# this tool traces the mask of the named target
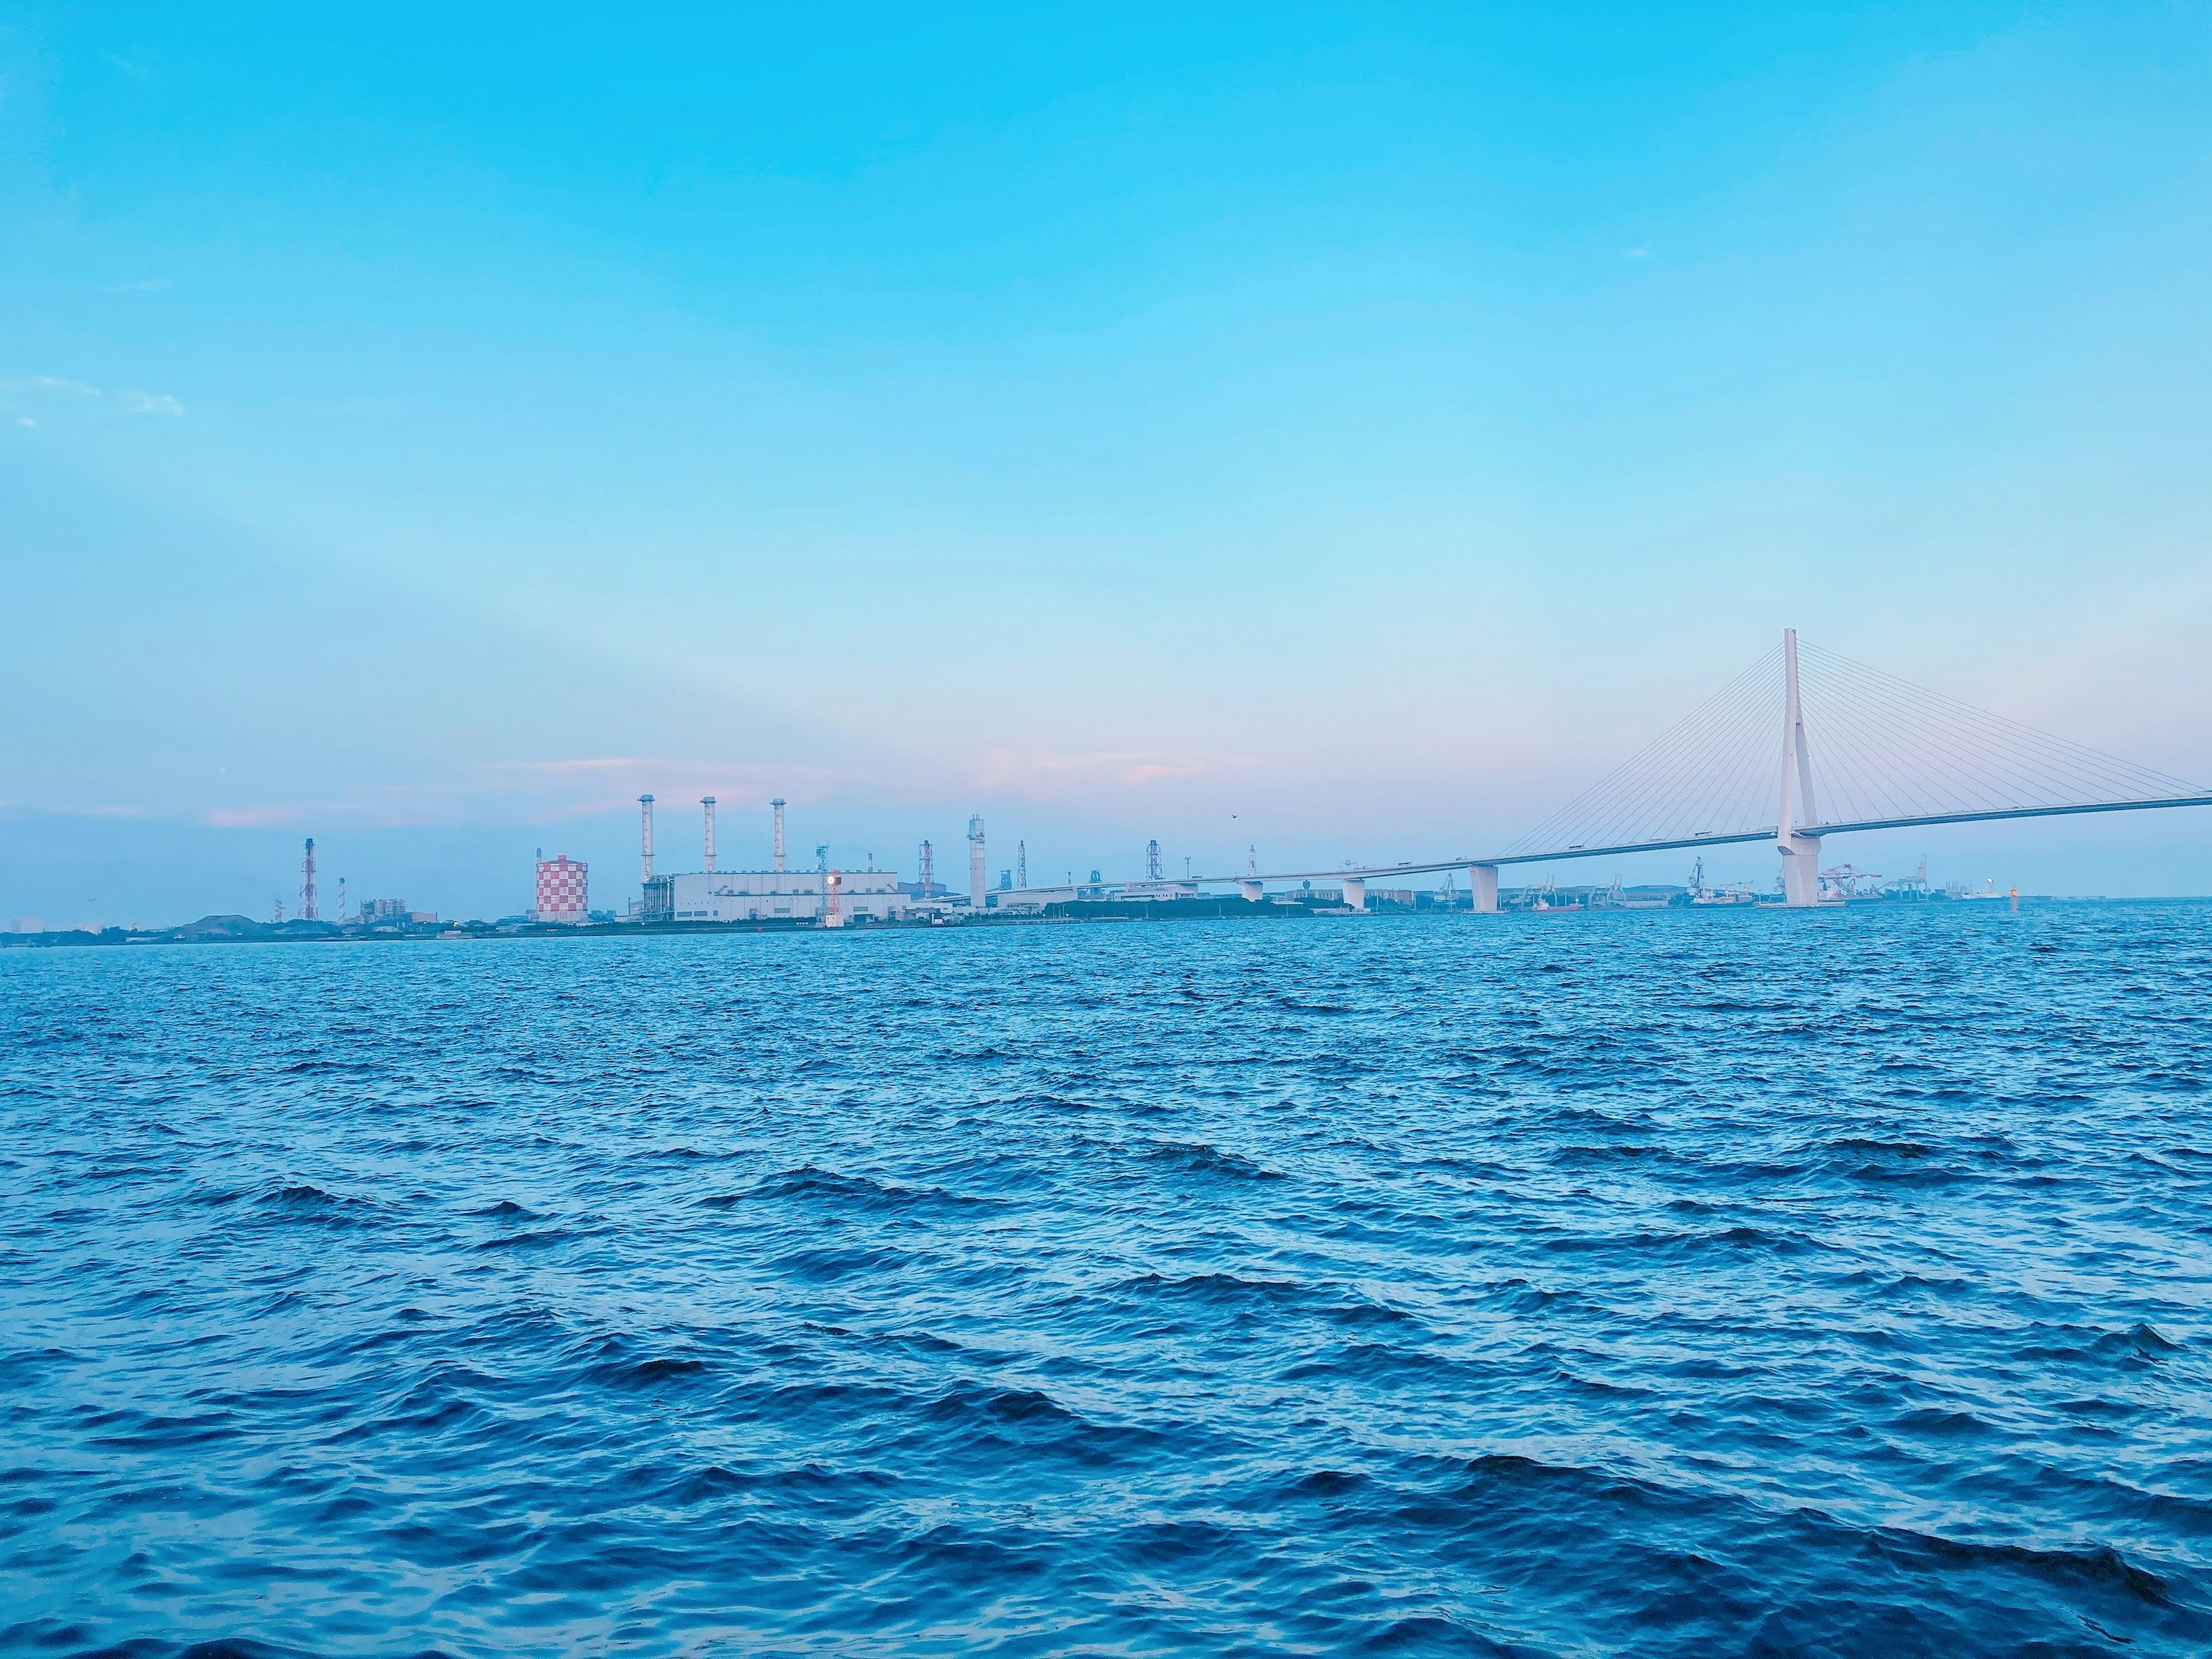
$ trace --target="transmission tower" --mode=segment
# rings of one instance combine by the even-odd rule
[[[1156,882],[1163,878],[1163,866],[1159,844],[1156,838],[1148,841],[1146,859],[1146,878]]]

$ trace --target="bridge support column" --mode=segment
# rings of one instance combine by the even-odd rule
[[[1783,877],[1787,905],[1790,908],[1812,908],[1819,904],[1820,836],[1787,830],[1778,836],[1777,845],[1783,860]]]
[[[1262,882],[1257,879],[1243,879],[1239,884],[1243,897],[1248,902],[1256,903],[1264,902],[1264,887]]]
[[[1364,910],[1366,901],[1366,880],[1362,878],[1346,877],[1342,879],[1343,902],[1355,910]]]
[[[1498,912],[1498,872],[1495,866],[1475,865],[1469,867],[1468,872],[1473,910],[1479,914],[1494,914]]]

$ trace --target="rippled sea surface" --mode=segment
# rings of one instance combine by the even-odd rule
[[[805,1653],[2198,1654],[2212,1650],[2212,906],[2172,903],[1026,927],[952,932],[8,951],[0,977],[0,1646],[44,1652],[241,1640],[325,1654]]]

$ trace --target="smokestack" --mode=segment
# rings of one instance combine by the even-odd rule
[[[777,798],[771,802],[774,816],[773,869],[776,872],[781,873],[786,868],[784,809],[786,804],[784,799]]]
[[[314,841],[311,836],[306,839],[302,868],[301,902],[299,915],[301,920],[313,921],[319,919]]]
[[[716,798],[710,795],[701,799],[704,815],[704,871],[710,874],[715,872],[715,817]]]
[[[926,899],[931,896],[933,884],[933,854],[932,843],[925,839],[921,844],[919,852],[921,896]]]
[[[968,835],[969,848],[969,893],[972,908],[979,913],[984,907],[986,887],[986,863],[984,823],[980,816],[971,817]]]
[[[639,796],[641,811],[641,855],[642,883],[650,884],[653,878],[653,795],[647,793]]]

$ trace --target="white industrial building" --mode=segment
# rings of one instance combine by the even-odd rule
[[[911,896],[901,892],[895,872],[673,872],[647,883],[647,910],[677,921],[727,922],[773,920],[827,921],[833,882],[839,922],[890,921],[902,914],[913,902]]]
[[[905,915],[915,902],[901,890],[896,873],[870,868],[859,872],[786,870],[783,799],[770,802],[774,816],[773,870],[725,872],[715,869],[715,797],[702,798],[704,871],[655,876],[653,866],[653,796],[640,796],[641,815],[642,897],[631,914],[643,921],[740,922],[773,921],[808,921],[836,927],[855,921],[887,921]]]
[[[988,909],[1012,915],[1041,913],[1049,905],[1085,902],[1168,902],[1200,897],[1200,889],[1195,881],[1162,879],[1108,883],[1102,881],[1033,887],[1001,886],[985,892],[985,906]]]

